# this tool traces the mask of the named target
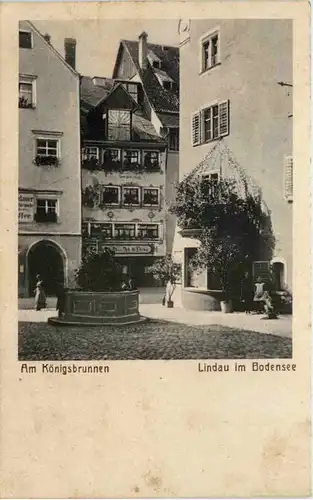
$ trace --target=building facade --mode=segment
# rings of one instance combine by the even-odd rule
[[[82,130],[82,193],[83,215],[83,250],[92,249],[99,252],[105,248],[113,249],[122,267],[125,276],[132,277],[137,286],[154,284],[153,278],[148,272],[148,268],[159,258],[166,255],[166,235],[165,176],[167,144],[156,132],[151,123],[144,114],[135,95],[137,84],[127,87],[127,83],[104,78],[93,78],[83,77],[81,84]]]
[[[273,228],[276,239],[273,262],[254,262],[252,272],[255,277],[267,271],[271,263],[281,288],[285,285],[292,286],[292,74],[292,22],[287,20],[181,20],[180,25],[181,44],[180,49],[180,72],[181,78],[180,101],[180,180],[200,165],[202,174],[218,177],[230,177],[245,174],[261,190],[263,199],[271,214]],[[182,288],[186,291],[190,288],[210,289],[209,271],[196,277],[187,272],[188,256],[198,244],[195,239],[182,236],[182,232],[178,229],[175,236],[174,255],[184,266]],[[240,165],[240,173],[234,165]]]
[[[132,277],[138,287],[157,284],[148,269],[157,259],[171,253],[176,220],[169,213],[168,208],[174,197],[174,186],[178,178],[178,160],[179,138],[178,130],[179,112],[178,90],[179,86],[178,61],[178,49],[147,44],[147,35],[143,33],[137,42],[121,41],[112,78],[98,77],[81,77],[82,160],[83,226],[83,249],[92,248],[98,251],[106,247],[113,249],[123,268],[124,274]],[[160,115],[165,116],[161,123]],[[165,108],[160,113],[161,105]]]
[[[168,145],[168,150],[165,171],[165,200],[168,207],[175,198],[175,186],[179,179],[179,104],[180,100],[179,47],[167,46],[148,42],[148,34],[144,32],[139,35],[138,41],[122,40],[119,45],[116,61],[113,72],[113,79],[124,79],[139,83],[139,89],[142,108],[159,136],[165,139]],[[169,255],[172,251],[176,224],[176,217],[167,211],[165,219],[166,225],[166,250]]]
[[[43,37],[32,24],[26,21],[19,24],[19,190],[18,213],[19,251],[19,296],[33,296],[37,273],[41,275],[47,294],[55,294],[58,284],[70,286],[74,284],[74,271],[79,265],[81,257],[81,195],[79,91],[79,76],[70,64],[74,65],[75,40],[65,39],[65,50],[67,62],[51,45],[49,37]]]

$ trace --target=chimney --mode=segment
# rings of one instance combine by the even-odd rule
[[[46,42],[50,44],[51,42],[51,36],[47,33],[43,35],[43,36],[46,41]]]
[[[147,56],[148,52],[147,41],[148,36],[146,32],[142,32],[139,36],[139,49],[138,53],[139,65],[141,69],[146,69],[147,67]]]
[[[76,61],[76,39],[72,38],[65,38],[64,43],[65,56],[65,60],[75,71]]]

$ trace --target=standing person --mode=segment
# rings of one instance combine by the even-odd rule
[[[36,287],[34,291],[35,295],[35,307],[36,311],[40,311],[41,309],[46,308],[46,295],[43,287],[43,283],[39,274],[37,274],[36,277],[37,281],[36,283]]]
[[[266,284],[262,279],[261,277],[258,277],[254,286],[254,298],[253,300],[255,304],[256,302],[258,312],[262,312],[264,306],[265,300]]]
[[[241,292],[241,299],[244,304],[245,314],[250,314],[252,310],[253,294],[253,293],[252,285],[250,277],[249,272],[245,272],[245,273],[244,277],[242,281]]]
[[[58,312],[58,316],[60,317],[64,314],[65,306],[65,289],[63,283],[59,283],[58,285],[57,292],[57,300],[56,309]]]

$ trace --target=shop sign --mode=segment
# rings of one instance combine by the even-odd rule
[[[134,255],[144,255],[153,253],[153,249],[152,245],[109,245],[105,243],[101,244],[101,249],[108,248],[112,249],[115,253],[115,254]]]
[[[31,222],[33,221],[34,213],[34,198],[33,194],[25,194],[20,193],[19,195],[18,202],[18,218],[19,222]]]

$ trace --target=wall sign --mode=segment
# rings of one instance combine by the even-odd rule
[[[32,222],[34,217],[34,195],[32,194],[21,193],[19,194],[18,205],[18,218],[19,222]]]
[[[109,245],[105,243],[104,242],[101,246],[101,251],[105,248],[109,248],[113,250],[114,251],[116,255],[140,255],[144,254],[144,255],[153,253],[153,247],[150,245]]]

